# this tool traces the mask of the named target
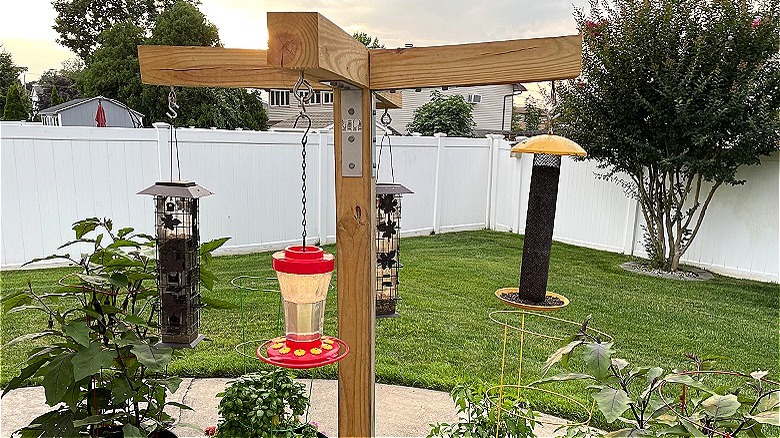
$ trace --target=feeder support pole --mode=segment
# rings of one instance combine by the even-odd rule
[[[338,277],[338,336],[350,346],[350,354],[338,365],[338,421],[339,437],[373,437],[375,430],[375,369],[374,364],[375,300],[373,276],[376,271],[375,248],[375,178],[373,170],[373,102],[371,90],[364,88],[340,89],[334,86],[334,139],[336,182],[336,257]]]

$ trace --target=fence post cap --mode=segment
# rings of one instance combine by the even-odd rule
[[[166,129],[170,127],[170,126],[171,125],[166,122],[156,122],[152,123],[152,125],[154,128],[161,129]]]

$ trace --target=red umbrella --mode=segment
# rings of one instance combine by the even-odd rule
[[[101,102],[99,101],[97,110],[95,118],[95,120],[97,123],[97,127],[106,127],[106,117],[104,109]]]

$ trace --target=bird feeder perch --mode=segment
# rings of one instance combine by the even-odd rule
[[[158,182],[138,194],[154,196],[155,206],[155,223],[157,242],[157,279],[160,308],[159,319],[161,335],[161,345],[174,348],[192,348],[205,338],[199,334],[199,311],[202,306],[200,301],[199,218],[199,198],[211,195],[210,191],[192,181]]]

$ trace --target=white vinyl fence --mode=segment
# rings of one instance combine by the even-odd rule
[[[4,268],[17,267],[29,259],[54,253],[59,245],[73,237],[71,223],[89,216],[111,217],[118,227],[131,225],[146,232],[152,232],[152,199],[135,194],[160,179],[168,179],[171,166],[168,126],[151,129],[101,128],[3,124],[0,128],[0,199],[2,236],[0,265]],[[201,230],[203,240],[224,236],[232,237],[221,253],[236,253],[273,249],[297,242],[300,237],[300,134],[267,132],[184,129],[177,130],[182,179],[195,180],[216,194],[201,200]],[[494,135],[484,139],[441,137],[392,137],[394,179],[416,192],[403,198],[403,236],[485,228],[523,233],[531,168],[531,158],[509,158],[509,143]],[[742,174],[748,181],[745,186],[723,188],[717,193],[702,229],[684,261],[730,275],[778,282],[778,158],[777,153],[759,166],[748,168]],[[563,159],[555,228],[555,240],[610,251],[641,255],[641,216],[634,201],[625,197],[618,185],[594,177],[595,163]],[[309,243],[335,241],[335,211],[333,137],[331,133],[313,133],[308,140],[307,218]],[[389,149],[385,141],[378,181],[391,180]]]

